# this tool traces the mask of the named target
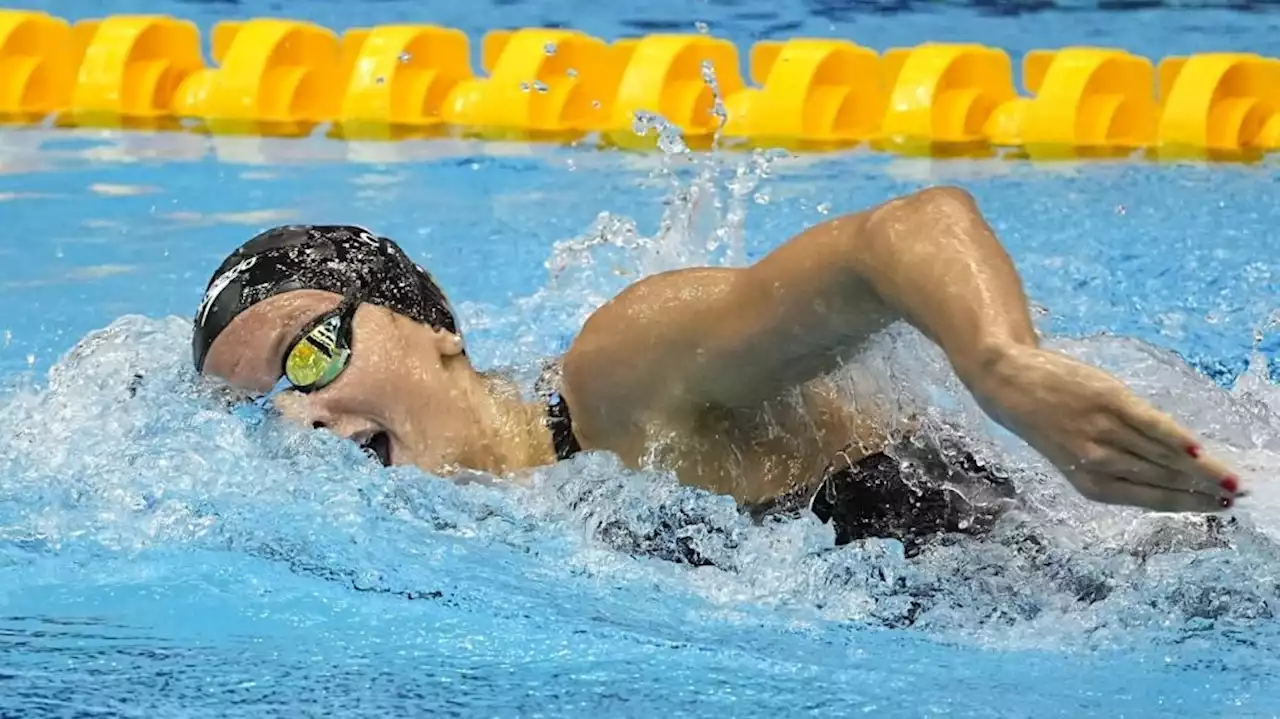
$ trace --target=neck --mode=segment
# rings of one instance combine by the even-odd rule
[[[498,375],[476,374],[477,382],[472,392],[479,430],[476,443],[465,452],[462,460],[464,465],[495,475],[503,475],[535,467],[553,464],[555,460],[551,430],[546,425],[546,408],[539,402],[531,402],[523,399],[513,381]]]

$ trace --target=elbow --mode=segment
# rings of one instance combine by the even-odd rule
[[[953,185],[940,185],[922,189],[907,196],[919,203],[928,206],[941,206],[960,207],[976,209],[976,200],[970,192],[961,187]]]
[[[902,205],[913,215],[956,220],[970,220],[981,216],[976,200],[970,192],[958,186],[935,186],[920,190],[904,197]]]
[[[866,227],[871,233],[892,236],[904,233],[916,237],[927,237],[937,233],[945,227],[958,228],[971,228],[975,225],[986,225],[973,194],[958,186],[936,186],[927,188],[899,197],[875,208],[867,217]]]

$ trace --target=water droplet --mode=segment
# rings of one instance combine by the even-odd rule
[[[704,83],[711,89],[713,97],[713,103],[710,113],[718,119],[722,127],[727,117],[727,112],[724,105],[713,63],[709,60],[703,60],[701,67],[701,72]]]
[[[398,59],[401,64],[406,64],[412,60],[412,55],[407,51],[403,51],[399,54]]]
[[[704,82],[714,90],[718,88],[718,84],[715,72],[714,64],[709,60],[703,60],[701,64],[701,75]]]
[[[566,160],[566,166],[569,171],[573,171],[576,170],[576,162],[571,158]]]
[[[817,205],[816,209],[820,214],[825,215],[829,214],[831,207],[831,203],[824,202]]]
[[[1127,211],[1126,206],[1122,204],[1116,207],[1116,214],[1120,216],[1124,216]]]
[[[637,135],[645,136],[652,130],[658,133],[658,147],[667,155],[687,153],[689,149],[683,141],[681,131],[657,114],[644,111],[636,111],[633,120],[633,130]]]
[[[709,26],[706,22],[700,21],[696,21],[695,24],[696,31],[702,34],[708,34],[709,30]]]
[[[570,68],[566,70],[566,75],[571,78],[578,78],[578,71],[574,68]]]
[[[530,91],[531,87],[530,83],[525,81],[521,81],[519,86],[521,91],[526,93]]]
[[[28,366],[34,366],[36,359],[35,353],[29,353],[26,357],[26,361]]]
[[[761,205],[765,205],[769,203],[770,199],[768,193],[764,191],[760,191],[753,195],[753,200],[756,204]]]
[[[551,56],[555,55],[557,51],[557,47],[556,43],[552,42],[547,42],[544,46],[544,51],[547,56]]]
[[[375,83],[378,85],[382,85],[386,82],[385,77],[381,76],[380,76],[375,79]]]
[[[599,109],[601,106],[601,102],[598,100],[592,100],[591,105],[593,109]]]
[[[547,85],[541,81],[535,81],[533,84],[533,89],[539,93],[546,93],[549,89]]]

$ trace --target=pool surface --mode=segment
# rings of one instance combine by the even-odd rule
[[[1280,492],[1273,480],[1280,465],[1280,212],[1278,164],[1033,163],[907,159],[863,151],[808,156],[647,154],[448,140],[379,144],[36,129],[0,130],[0,307],[0,630],[0,716],[701,716],[1244,717],[1280,715]],[[757,258],[808,223],[936,182],[959,182],[973,192],[1017,263],[1051,344],[1110,369],[1199,432],[1240,471],[1253,494],[1223,524],[1086,505],[1021,445],[983,420],[931,347],[908,331],[892,331],[871,351],[891,382],[991,441],[1033,503],[986,541],[954,541],[908,561],[893,541],[832,549],[829,529],[808,520],[754,527],[726,499],[680,487],[666,474],[624,472],[606,457],[581,457],[542,472],[527,490],[445,483],[411,469],[374,467],[353,445],[224,410],[190,372],[189,318],[215,265],[254,231],[286,221],[362,223],[397,239],[434,273],[456,303],[476,361],[528,375],[539,359],[561,350],[590,310],[639,275],[679,265]],[[877,48],[936,40],[973,40],[1018,51],[1077,43],[1115,45],[1152,57],[1212,48],[1273,53],[1280,14],[1209,9],[1015,11],[1019,8],[817,3],[656,2],[616,9],[567,1],[430,7],[398,1],[357,3],[50,2],[38,7],[71,20],[111,12],[168,12],[200,23],[267,13],[317,21],[334,28],[409,20],[454,25],[475,36],[492,27],[560,22],[607,37],[703,22],[732,40],[842,34]],[[695,568],[616,541],[617,530],[692,543],[719,566]]]

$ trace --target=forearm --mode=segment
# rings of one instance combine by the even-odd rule
[[[936,188],[899,199],[871,211],[848,241],[844,269],[852,275],[851,292],[866,291],[857,287],[864,284],[886,308],[924,333],[944,350],[961,379],[971,385],[1010,345],[1034,346],[1037,342],[1022,284],[1012,262],[967,192],[951,188]]]

